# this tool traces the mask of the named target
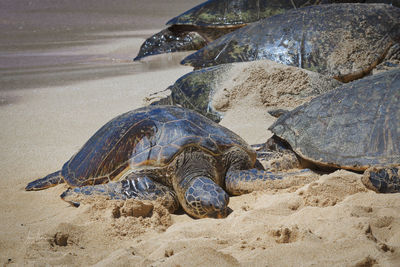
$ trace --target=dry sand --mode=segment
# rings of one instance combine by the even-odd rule
[[[360,181],[361,175],[341,170],[328,175],[310,176],[281,188],[271,189],[231,198],[230,205],[233,211],[226,219],[193,219],[184,214],[170,214],[158,204],[96,200],[75,209],[58,197],[66,188],[65,184],[39,192],[24,192],[26,183],[60,168],[100,126],[118,114],[142,106],[147,95],[166,88],[191,69],[175,64],[179,55],[153,58],[144,64],[140,72],[127,61],[111,64],[110,59],[129,54],[134,56],[144,36],[103,42],[86,48],[82,46],[72,51],[77,55],[104,54],[106,65],[112,66],[112,73],[120,71],[127,75],[100,75],[95,70],[75,68],[73,83],[57,80],[72,73],[64,67],[52,78],[40,72],[27,79],[25,70],[22,76],[11,74],[2,80],[0,111],[1,132],[0,155],[0,212],[0,264],[20,266],[66,265],[71,266],[313,266],[400,266],[400,194],[377,194],[366,189]],[[273,120],[255,105],[248,102],[228,110],[222,124],[233,129],[237,129],[235,118],[241,117],[248,121],[239,132],[250,143],[265,141],[270,134],[264,131]],[[19,77],[25,81],[8,90],[10,78],[17,82]],[[133,32],[134,36],[146,35],[146,32]],[[139,211],[144,217],[132,216]]]

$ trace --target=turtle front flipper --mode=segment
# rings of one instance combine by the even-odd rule
[[[305,174],[308,175],[312,171],[308,169],[305,169],[294,172],[285,172],[275,173],[268,171],[256,169],[249,169],[247,170],[231,170],[227,172],[225,182],[227,192],[233,195],[239,195],[248,193],[259,190],[275,188],[273,189],[283,188],[286,186],[280,181],[293,177],[301,176]],[[304,182],[308,182],[305,179]]]
[[[46,189],[55,186],[59,184],[64,183],[64,181],[61,175],[61,171],[57,171],[57,172],[52,173],[42,178],[33,181],[29,183],[28,184],[25,188],[26,191],[36,191]]]
[[[143,200],[158,201],[172,213],[178,209],[179,203],[175,193],[168,187],[153,181],[146,176],[142,176],[138,177],[130,174],[126,179],[117,182],[113,182],[91,186],[87,186],[71,188],[61,194],[61,198],[77,208],[80,204],[80,201],[95,196],[103,196],[110,199],[121,199],[123,200],[131,198],[139,200]]]
[[[367,188],[372,190],[378,193],[400,193],[400,166],[396,167],[389,168],[381,167],[372,167],[366,170],[362,178],[362,181]]]

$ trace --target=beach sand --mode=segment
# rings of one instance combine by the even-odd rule
[[[59,195],[68,187],[64,184],[43,191],[27,192],[23,189],[28,182],[57,170],[71,157],[98,128],[117,115],[144,105],[146,96],[166,88],[191,69],[177,64],[184,54],[157,56],[140,63],[131,62],[144,38],[162,28],[164,22],[201,1],[175,1],[171,4],[162,4],[168,1],[136,1],[138,9],[132,8],[129,1],[115,1],[115,6],[102,13],[107,5],[107,1],[87,1],[88,7],[76,8],[78,1],[59,1],[67,6],[55,8],[50,1],[42,1],[43,6],[18,6],[12,1],[4,1],[8,9],[22,16],[19,20],[3,12],[1,30],[8,39],[1,40],[0,97],[0,171],[0,264],[19,266],[89,266],[375,266],[400,266],[400,194],[377,194],[366,189],[360,181],[361,175],[342,170],[326,175],[307,176],[281,187],[230,198],[230,208],[234,211],[225,219],[193,219],[185,214],[170,214],[160,206],[146,203],[95,200],[75,208],[60,199]],[[236,131],[250,143],[263,143],[271,134],[266,129],[274,120],[264,110],[250,102],[239,103],[225,114],[221,124]],[[46,24],[38,18],[59,12],[63,14],[64,21],[55,19]],[[150,216],[144,218],[132,216],[132,210],[141,210]],[[86,18],[100,19],[95,24],[86,23],[82,14],[89,14]],[[160,13],[154,13],[156,4],[161,5]],[[124,16],[110,20],[122,12]],[[66,28],[65,20],[73,23]],[[25,29],[26,34],[18,34]]]

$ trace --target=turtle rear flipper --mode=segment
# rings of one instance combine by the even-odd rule
[[[362,178],[362,181],[367,188],[374,191],[378,193],[400,193],[400,166],[398,167],[387,168],[383,167],[372,167],[366,170]]]
[[[61,171],[57,171],[57,172],[52,173],[42,178],[33,181],[29,183],[28,184],[25,188],[26,191],[36,191],[46,189],[55,186],[59,184],[64,183],[64,181],[61,175]]]
[[[175,193],[168,187],[153,181],[146,176],[137,176],[134,174],[129,176],[125,179],[117,182],[113,182],[91,186],[87,186],[71,188],[62,193],[60,197],[65,201],[76,207],[79,207],[80,203],[79,201],[95,196],[103,196],[110,199],[121,199],[123,200],[132,198],[134,199],[141,200],[160,201],[160,203],[172,213],[179,208],[179,203]]]

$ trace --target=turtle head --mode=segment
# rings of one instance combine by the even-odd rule
[[[227,193],[218,185],[210,179],[205,177],[198,177],[191,182],[184,195],[183,207],[188,214],[196,218],[225,218],[229,213],[228,202],[229,204],[229,197]]]

